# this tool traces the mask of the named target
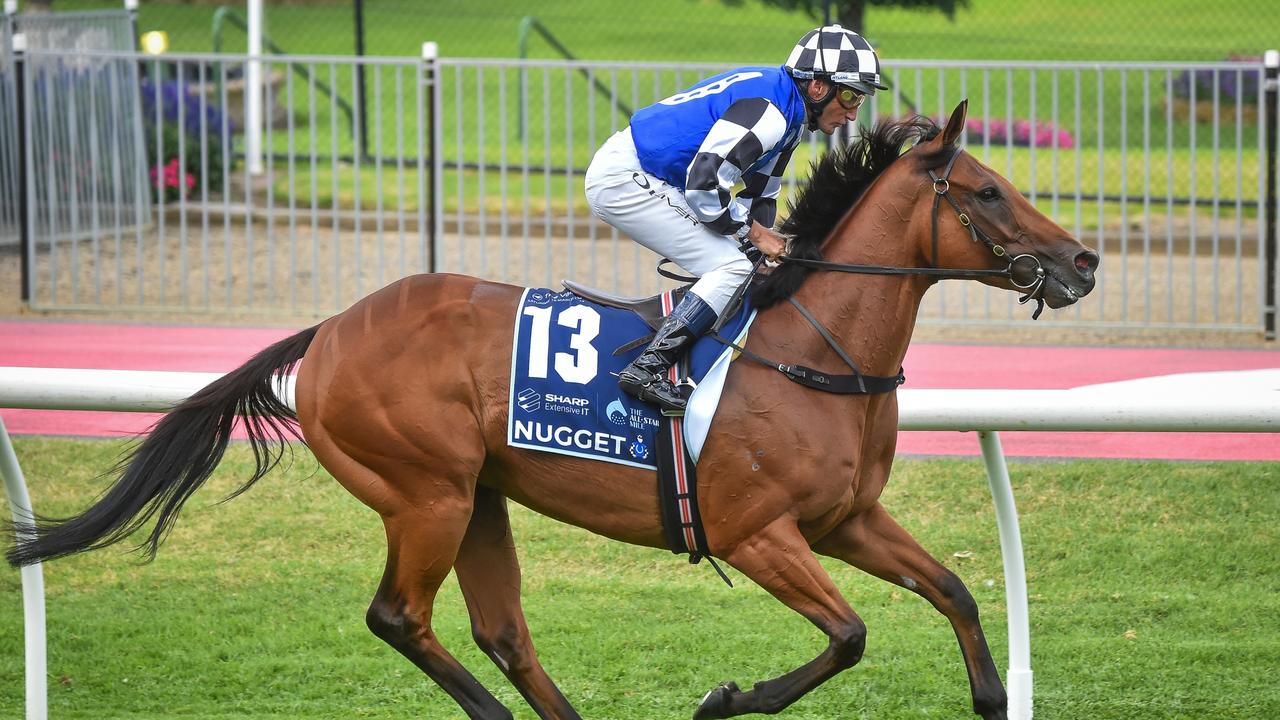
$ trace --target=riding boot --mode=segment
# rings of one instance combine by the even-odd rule
[[[664,411],[671,413],[683,413],[687,400],[668,377],[668,371],[699,337],[714,324],[717,314],[708,304],[692,292],[687,292],[658,330],[651,342],[640,355],[618,374],[619,385],[622,390],[642,401],[658,405]]]

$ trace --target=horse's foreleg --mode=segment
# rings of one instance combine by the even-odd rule
[[[520,571],[504,495],[484,487],[478,487],[472,516],[454,566],[469,611],[475,642],[498,666],[542,719],[549,720],[579,720],[579,716],[546,673],[537,659],[520,603]]]
[[[987,720],[1004,720],[1007,712],[1006,693],[991,656],[979,619],[978,609],[970,593],[960,579],[931,556],[877,503],[873,508],[848,518],[813,547],[817,552],[842,560],[871,574],[921,595],[951,622],[959,643],[970,681],[974,712]]]
[[[865,645],[866,627],[844,599],[810,549],[807,542],[792,520],[781,518],[724,555],[724,559],[779,600],[811,621],[829,637],[828,647],[813,660],[782,676],[755,684],[752,690],[743,692],[730,682],[709,692],[694,716],[695,720],[706,718],[726,718],[748,713],[778,713],[821,683],[860,661]]]

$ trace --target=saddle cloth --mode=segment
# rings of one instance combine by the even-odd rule
[[[657,469],[656,443],[660,417],[659,409],[628,396],[618,388],[616,374],[643,351],[643,345],[614,356],[615,350],[653,332],[634,311],[593,303],[571,292],[532,287],[525,290],[515,318],[509,404],[508,445],[652,469]],[[682,426],[685,445],[695,462],[716,408],[732,350],[711,337],[702,337],[685,356],[682,375],[699,383]],[[755,313],[746,304],[720,331],[724,337],[741,342]],[[664,293],[664,312],[669,313],[674,304],[673,292]],[[704,386],[703,379],[713,368],[712,381]]]

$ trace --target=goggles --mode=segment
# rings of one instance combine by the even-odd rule
[[[861,106],[865,99],[866,95],[848,87],[838,85],[835,97],[841,106],[847,111],[855,111]]]

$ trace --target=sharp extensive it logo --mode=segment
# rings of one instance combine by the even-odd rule
[[[542,397],[539,392],[531,388],[526,388],[518,393],[516,397],[517,405],[523,410],[530,413],[535,412],[541,408],[542,402]]]

